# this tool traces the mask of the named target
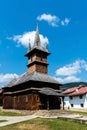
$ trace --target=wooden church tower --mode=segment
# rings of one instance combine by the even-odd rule
[[[31,74],[31,73],[36,71],[37,72],[43,73],[47,74],[48,72],[48,67],[47,56],[51,53],[48,52],[46,43],[44,43],[44,47],[41,46],[41,43],[38,29],[38,25],[37,24],[36,30],[35,39],[33,48],[31,50],[31,46],[29,42],[29,44],[28,51],[26,55],[24,55],[28,57],[28,66],[27,64],[28,68],[28,73]]]
[[[61,84],[48,74],[48,67],[47,56],[50,54],[47,49],[47,45],[48,44],[44,43],[44,47],[41,46],[41,43],[38,29],[38,25],[37,24],[36,30],[34,44],[32,48],[31,47],[30,43],[29,41],[28,51],[25,55],[28,59],[28,63],[27,68],[28,66],[28,71],[23,74],[17,78],[14,79],[3,88],[3,108],[6,109],[13,109],[30,110],[47,109],[60,109],[60,97],[64,96],[63,95],[59,93],[59,87]]]

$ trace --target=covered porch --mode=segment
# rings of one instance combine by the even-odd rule
[[[61,105],[63,110],[64,110],[64,95],[61,93],[56,92],[54,89],[50,88],[43,88],[39,91],[40,95],[41,104],[40,108],[43,109],[51,110],[52,109],[61,109]]]

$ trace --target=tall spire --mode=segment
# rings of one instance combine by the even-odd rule
[[[44,44],[44,49],[48,50],[47,44],[46,40]]]
[[[30,40],[29,38],[28,49],[28,53],[31,49],[31,47]]]
[[[38,29],[38,25],[37,23],[36,30],[34,43],[34,47],[41,47],[40,42],[39,30]]]
[[[45,45],[41,46],[40,37],[38,29],[38,25],[37,23],[36,29],[34,43],[33,47],[31,48],[30,40],[29,38],[28,47],[28,51],[25,55],[27,58],[28,56],[28,66],[27,64],[28,69],[28,73],[30,74],[34,72],[37,72],[47,74],[48,72],[48,67],[47,56],[50,54],[47,49],[47,44],[46,39],[44,44]]]

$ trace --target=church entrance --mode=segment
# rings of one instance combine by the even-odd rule
[[[42,96],[41,97],[41,109],[45,109],[49,110],[54,109],[60,109],[61,100],[60,97],[54,96],[50,96],[44,95]]]

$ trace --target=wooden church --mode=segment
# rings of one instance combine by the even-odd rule
[[[28,71],[24,74],[17,78],[14,78],[8,85],[3,88],[3,108],[6,109],[12,109],[27,110],[31,110],[48,109],[60,109],[61,97],[63,97],[64,96],[60,93],[59,92],[59,86],[62,85],[58,83],[55,79],[48,75],[48,67],[47,56],[50,55],[46,46],[46,43],[43,48],[41,45],[41,43],[38,29],[38,25],[36,28],[35,40],[34,41],[34,45],[31,49],[30,42],[29,44],[28,51],[25,55],[28,59],[28,63],[27,68],[28,66]]]

